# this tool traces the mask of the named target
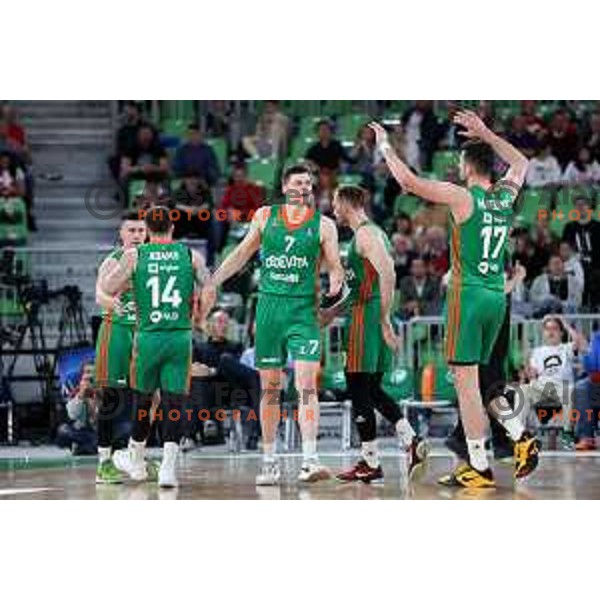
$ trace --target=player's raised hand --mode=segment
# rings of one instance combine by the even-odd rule
[[[388,134],[384,127],[380,124],[375,121],[373,121],[367,126],[374,131],[376,138],[376,142],[378,146],[388,142]]]
[[[521,282],[524,281],[527,275],[527,272],[524,266],[518,261],[516,261],[513,271],[513,277],[517,282]]]
[[[456,113],[453,120],[457,124],[462,126],[465,130],[457,132],[461,135],[468,138],[473,138],[484,139],[489,130],[480,117],[472,111],[465,110]]]
[[[200,299],[200,307],[197,319],[199,323],[204,323],[216,303],[217,293],[216,287],[208,280],[203,286]]]

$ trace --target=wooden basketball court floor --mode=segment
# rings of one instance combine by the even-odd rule
[[[213,499],[283,500],[304,499],[308,500],[449,499],[600,499],[600,452],[581,454],[562,452],[545,452],[535,473],[523,482],[513,485],[510,466],[496,463],[494,469],[497,480],[497,490],[465,490],[445,488],[436,483],[437,478],[455,465],[454,459],[443,449],[433,450],[424,473],[409,484],[398,452],[384,451],[382,462],[386,477],[385,483],[369,485],[359,483],[341,484],[332,479],[309,485],[297,483],[296,477],[302,458],[298,455],[282,455],[283,482],[279,487],[256,487],[254,480],[261,459],[257,453],[235,455],[224,452],[208,452],[204,449],[181,456],[179,464],[180,487],[176,490],[160,490],[155,483],[108,485],[95,485],[95,458],[33,458],[26,456],[15,458],[0,458],[0,499],[68,499],[136,500]],[[322,455],[322,460],[334,473],[352,464],[357,457],[354,453],[328,453]]]

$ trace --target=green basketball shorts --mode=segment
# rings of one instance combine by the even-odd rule
[[[475,286],[455,286],[451,284],[448,290],[446,325],[446,358],[449,364],[488,364],[495,342],[504,320],[506,307],[506,298],[503,291],[491,290],[487,288]]]
[[[317,300],[315,296],[307,296],[297,297],[260,293],[256,311],[256,332],[255,341],[257,369],[270,369],[283,368],[287,363],[288,355],[295,361],[320,362],[321,354],[321,342],[317,311]]]
[[[99,330],[96,348],[96,385],[100,387],[126,387],[129,383],[129,375],[134,331],[134,327],[113,322],[109,320],[103,320]]]
[[[346,367],[346,372],[371,373],[385,373],[390,370],[393,362],[392,352],[385,342],[382,333],[380,321],[380,300],[377,296],[364,303],[358,302],[352,305],[348,323],[345,329],[345,345],[347,354]]]
[[[179,330],[145,331],[137,331],[134,341],[130,376],[131,388],[145,394],[151,394],[158,390],[175,394],[187,394],[189,390],[192,356],[192,333],[189,328]]]

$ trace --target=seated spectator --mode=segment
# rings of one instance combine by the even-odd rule
[[[588,309],[595,310],[600,306],[600,223],[592,218],[592,203],[587,194],[582,194],[575,200],[575,208],[579,214],[579,219],[575,221],[569,221],[564,227],[562,240],[568,242],[578,255],[584,270],[585,278],[585,285],[583,297],[583,303]]]
[[[579,442],[575,445],[576,450],[583,451],[596,450],[595,432],[600,412],[600,332],[595,332],[589,351],[582,359],[583,367],[587,376],[576,384],[574,396],[574,407],[579,412],[575,432]]]
[[[243,138],[242,143],[244,150],[249,157],[254,158],[280,158],[286,156],[287,151],[290,123],[288,117],[280,111],[278,100],[265,101],[263,113],[258,120],[254,136],[247,136]]]
[[[521,115],[524,120],[526,130],[540,139],[545,135],[546,129],[546,125],[544,121],[537,113],[537,102],[534,100],[523,100],[521,103]]]
[[[400,233],[407,236],[411,236],[413,233],[413,226],[411,217],[406,213],[401,211],[395,216],[392,231],[392,233]]]
[[[115,154],[108,159],[109,168],[115,180],[119,181],[122,158],[130,154],[136,147],[138,132],[142,125],[152,127],[149,123],[145,122],[142,116],[142,111],[141,106],[138,102],[132,101],[127,101],[124,106],[122,118],[123,118],[123,123],[117,131],[115,139]]]
[[[401,280],[399,288],[400,296],[400,315],[402,319],[407,320],[419,316],[431,316],[439,313],[441,287],[439,278],[431,276],[427,274],[427,266],[424,260],[420,258],[416,258],[412,261],[411,268],[411,275],[405,277]]]
[[[449,270],[449,258],[448,237],[446,231],[443,227],[432,225],[425,230],[425,251],[423,257],[428,265],[429,273],[435,277],[440,278]]]
[[[4,151],[0,153],[0,196],[7,197],[25,197],[25,177],[22,169],[17,164],[13,156],[10,152]]]
[[[228,185],[225,190],[220,203],[219,208],[228,212],[228,221],[233,222],[237,221],[248,222],[263,203],[265,198],[265,192],[264,188],[249,180],[247,176],[247,170],[244,163],[238,163],[233,170]]]
[[[556,158],[562,170],[564,170],[570,162],[576,159],[579,145],[579,138],[576,125],[572,121],[569,113],[563,109],[558,109],[554,114],[551,120],[548,130],[548,142],[552,148],[552,153]]]
[[[514,233],[514,244],[513,261],[518,262],[526,269],[527,275],[526,283],[529,283],[542,273],[547,264],[550,257],[548,250],[534,244],[527,230],[523,229],[517,229]]]
[[[317,125],[317,133],[318,141],[309,147],[305,155],[306,159],[314,163],[321,170],[327,170],[335,172],[339,172],[343,163],[347,163],[350,160],[343,146],[333,135],[333,131],[331,123],[327,120],[321,120]]]
[[[220,174],[220,169],[216,155],[212,147],[205,143],[198,124],[193,123],[188,126],[187,141],[177,149],[173,162],[173,170],[176,177],[183,177],[187,174],[194,173],[199,177],[205,181],[208,186],[212,188],[218,181]]]
[[[552,147],[546,138],[540,144],[537,154],[530,160],[526,178],[527,185],[533,188],[542,188],[555,186],[559,184],[561,180],[562,174],[561,168],[556,158],[552,153]]]
[[[94,366],[92,362],[82,364],[80,381],[78,386],[73,392],[66,405],[66,409],[69,421],[60,425],[57,432],[57,445],[62,448],[69,448],[73,455],[92,455],[97,453],[96,412],[96,402],[93,384]]]
[[[354,145],[350,152],[349,157],[352,164],[352,171],[365,177],[368,181],[371,187],[374,185],[374,178],[376,169],[382,162],[383,157],[377,148],[374,131],[365,124],[358,132]],[[398,144],[398,139],[396,134],[395,139]]]
[[[6,126],[7,139],[14,145],[15,150],[21,153],[26,161],[26,162],[30,162],[30,155],[27,140],[26,131],[19,121],[17,110],[13,107],[7,104],[4,104],[2,112],[2,119]]]
[[[169,174],[169,163],[167,154],[160,142],[157,135],[151,126],[144,124],[138,130],[135,144],[123,155],[121,162],[120,179],[126,186],[131,179],[139,179],[151,182],[163,181],[167,179]]]
[[[392,250],[392,254],[394,262],[396,275],[396,284],[398,285],[403,278],[410,275],[412,262],[417,256],[413,248],[413,244],[410,236],[400,233],[394,233],[391,238]]]
[[[413,225],[417,231],[420,227],[424,230],[431,225],[440,227],[446,230],[449,222],[449,214],[448,207],[445,205],[428,202],[424,202],[422,206],[414,216],[413,219]]]
[[[559,251],[559,255],[563,261],[566,275],[572,275],[579,283],[581,289],[585,289],[585,276],[583,268],[579,259],[569,242],[564,241],[560,243]]]
[[[595,111],[590,115],[589,126],[589,131],[585,139],[585,146],[590,149],[593,161],[600,163],[600,111]]]
[[[584,146],[579,149],[576,159],[571,161],[567,166],[562,179],[565,184],[570,185],[583,185],[597,183],[600,179],[600,165],[592,157],[590,150]]]
[[[510,130],[509,128],[507,139],[518,149],[529,158],[533,157],[536,151],[538,144],[538,138],[531,132],[527,128],[527,121],[523,115],[516,115],[512,120]]]
[[[550,259],[547,266],[547,272],[538,276],[533,282],[530,291],[530,300],[533,306],[534,314],[538,318],[549,313],[575,313],[581,305],[583,289],[578,279],[573,275],[568,275],[565,271],[563,260],[557,255],[553,255]]]
[[[550,254],[554,254],[558,252],[558,241],[557,237],[550,228],[550,217],[546,215],[536,219],[535,224],[532,229],[530,235],[535,248],[540,254],[546,256],[546,261]]]
[[[203,366],[209,369],[206,377],[192,379],[192,402],[198,405],[196,410],[205,409],[211,413],[212,420],[216,420],[221,439],[222,429],[216,411],[220,408],[226,407],[239,408],[245,416],[243,420],[248,449],[256,449],[259,429],[258,418],[259,413],[258,406],[260,395],[260,383],[257,371],[239,362],[242,351],[242,345],[229,340],[229,331],[232,321],[226,311],[218,310],[211,317],[209,323],[209,336],[206,342],[194,343],[193,360],[196,368]],[[257,419],[247,418],[248,412],[253,410]],[[192,433],[186,437],[193,437]]]
[[[543,422],[546,417],[551,417],[554,411],[562,411],[563,444],[571,448],[574,442],[573,397],[576,353],[586,350],[587,343],[584,337],[559,317],[555,316],[547,316],[543,322],[543,344],[533,349],[529,361],[527,372],[530,383],[521,387],[524,404],[521,414],[522,421],[526,428],[535,415],[535,408],[539,417]],[[545,406],[546,412],[541,412]],[[568,336],[569,340],[563,339]]]

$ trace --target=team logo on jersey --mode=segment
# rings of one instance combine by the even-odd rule
[[[283,269],[298,268],[308,268],[308,261],[307,257],[294,255],[290,256],[284,255],[275,256],[271,255],[266,259],[265,264],[267,268]]]
[[[150,314],[149,318],[151,322],[155,324],[161,321],[162,317],[162,313],[159,311],[152,311]]]

